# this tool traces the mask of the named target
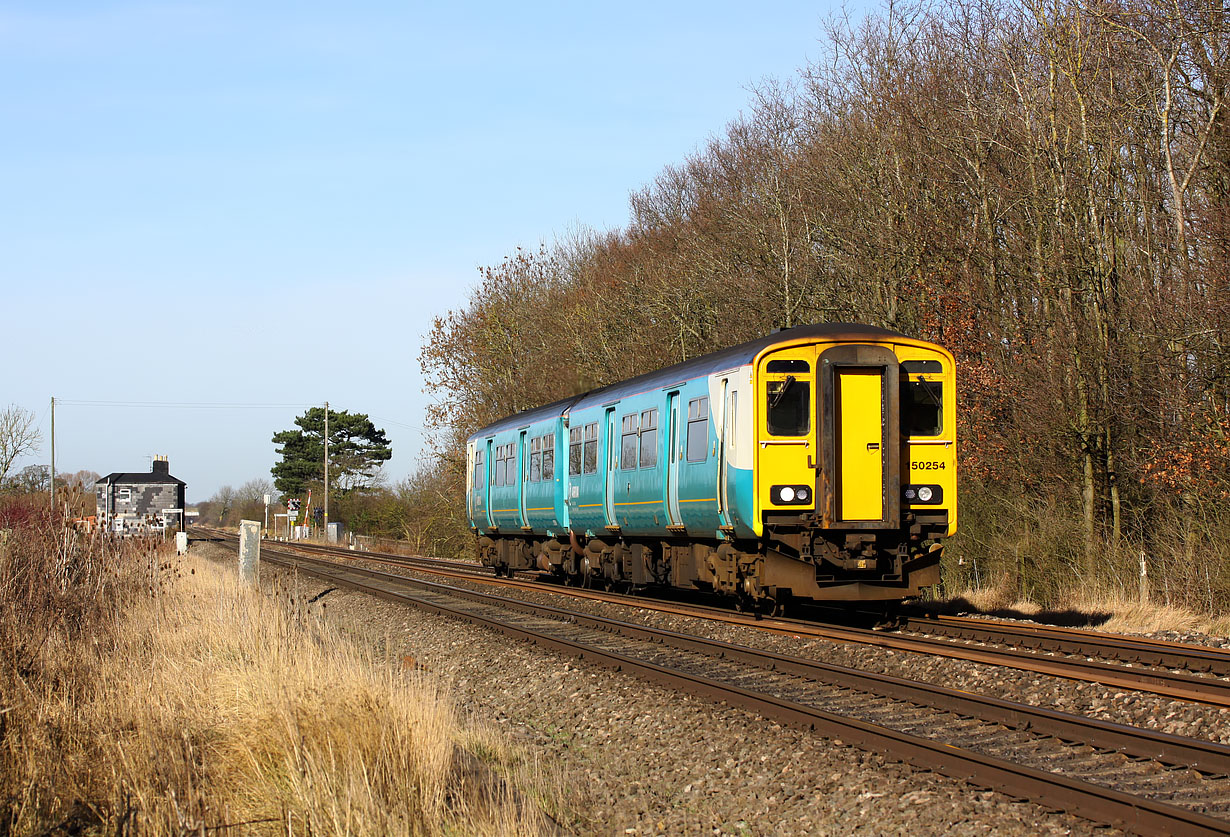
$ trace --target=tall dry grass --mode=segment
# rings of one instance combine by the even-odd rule
[[[1060,492],[1029,498],[1008,494],[994,495],[982,489],[963,493],[960,531],[946,548],[942,600],[992,613],[1054,615],[1077,622],[1084,616],[1101,629],[1127,632],[1194,631],[1219,635],[1230,634],[1230,509],[1210,506],[1197,515],[1180,509],[1149,530],[1131,529],[1117,539],[1100,530],[1088,555],[1079,505]]]
[[[538,810],[466,752],[463,744],[477,739],[461,727],[446,697],[418,672],[383,665],[288,598],[240,589],[232,573],[205,560],[169,558],[159,545],[92,540],[33,527],[12,534],[0,558],[0,639],[5,660],[0,685],[0,835],[83,831],[118,835],[253,834],[526,834],[548,830]]]

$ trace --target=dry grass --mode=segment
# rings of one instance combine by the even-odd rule
[[[446,698],[415,670],[386,667],[287,600],[238,588],[234,575],[204,560],[164,558],[151,564],[106,599],[113,618],[95,620],[90,631],[50,629],[25,666],[6,667],[0,683],[0,792],[4,794],[0,834],[47,833],[55,827],[110,834],[523,834],[545,831],[541,816],[461,746],[484,740],[461,728]],[[99,574],[122,578],[118,559]],[[483,750],[499,758],[498,748],[487,744]]]

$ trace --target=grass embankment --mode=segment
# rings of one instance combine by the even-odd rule
[[[1001,588],[985,588],[977,590],[969,590],[949,599],[941,599],[934,603],[947,612],[973,612],[1009,618],[1035,619],[1043,623],[1086,627],[1102,632],[1136,634],[1149,634],[1161,632],[1193,633],[1224,637],[1230,635],[1230,615],[1209,615],[1182,608],[1111,593],[1075,595],[1067,597],[1059,606],[1046,607],[1032,600],[1017,598],[1012,591]]]
[[[12,531],[0,551],[0,809],[0,834],[87,833],[126,834],[381,834],[534,833],[545,829],[537,810],[522,803],[468,755],[465,745],[498,753],[500,744],[461,728],[446,698],[412,668],[393,669],[378,662],[289,599],[240,589],[232,572],[200,559],[177,559],[160,545],[91,540],[35,522]]]

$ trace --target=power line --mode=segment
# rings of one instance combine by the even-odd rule
[[[65,399],[57,399],[57,405],[63,405],[95,407],[168,408],[187,409],[254,409],[297,408],[319,406],[305,402],[268,403],[248,402],[174,402],[152,401],[120,401]]]

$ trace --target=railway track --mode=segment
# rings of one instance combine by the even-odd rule
[[[1100,721],[925,684],[648,627],[296,553],[267,542],[261,547],[265,561],[317,576],[324,581],[474,623],[673,688],[743,708],[758,714],[1016,797],[1142,833],[1230,834],[1230,747]]]
[[[352,551],[343,548],[298,542],[279,546],[318,555],[378,562],[441,576],[540,592],[547,591],[685,616],[693,616],[782,634],[866,645],[892,650],[946,657],[1143,692],[1222,707],[1230,707],[1229,652],[1222,649],[1043,626],[974,619],[911,617],[905,627],[910,633],[889,633],[797,619],[759,618],[721,608],[601,591],[543,585],[540,581],[496,578],[491,569],[467,562]],[[235,535],[210,529],[212,536],[235,539]]]

